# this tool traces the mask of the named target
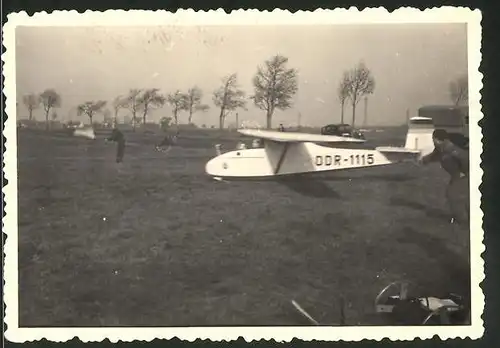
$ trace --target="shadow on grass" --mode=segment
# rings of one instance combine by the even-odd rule
[[[451,218],[451,213],[447,212],[440,209],[437,209],[432,206],[432,202],[429,201],[430,205],[425,205],[421,203],[417,202],[401,197],[390,197],[390,206],[402,207],[401,206],[410,208],[424,212],[428,217],[447,220]]]
[[[355,181],[363,180],[370,181],[375,180],[373,181],[392,182],[404,182],[409,181],[414,179],[413,175],[406,174],[384,174],[386,175],[378,174],[369,174],[365,175],[357,173],[356,176],[349,176],[345,173],[341,175],[330,174],[321,179],[328,181],[348,181],[357,180]]]
[[[471,284],[470,277],[470,266],[468,258],[464,257],[453,251],[446,245],[446,239],[437,237],[424,232],[421,232],[411,227],[405,227],[397,238],[398,242],[402,243],[413,244],[419,247],[431,260],[435,260],[441,266],[444,273],[439,279],[429,279],[432,283],[436,285],[435,289],[441,289],[442,294],[423,294],[429,296],[441,296],[448,292],[456,293],[464,297],[470,304],[470,288]]]
[[[280,180],[277,180],[277,182],[287,187],[287,188],[300,194],[306,196],[318,198],[323,198],[340,199],[341,197],[338,193],[333,190],[326,184],[323,181],[310,178],[296,177],[291,177],[289,178],[284,178]]]

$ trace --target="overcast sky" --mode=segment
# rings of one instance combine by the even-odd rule
[[[250,95],[253,91],[251,80],[258,65],[275,54],[283,54],[289,58],[289,66],[299,70],[299,89],[294,99],[294,106],[286,111],[276,111],[273,124],[295,125],[301,112],[301,124],[318,126],[340,121],[340,106],[337,96],[337,87],[344,70],[351,68],[362,60],[372,72],[377,86],[368,103],[368,125],[392,125],[405,123],[407,108],[413,116],[418,107],[427,104],[449,104],[448,83],[459,75],[467,73],[466,24],[391,24],[393,25],[272,26],[146,27],[111,27],[107,28],[59,27],[18,27],[16,33],[18,118],[27,118],[27,110],[22,104],[22,96],[29,93],[39,93],[48,88],[55,88],[62,96],[62,106],[57,112],[60,120],[77,119],[76,106],[84,101],[104,99],[109,101],[132,88],[160,88],[164,94],[179,89],[184,91],[196,84],[204,90],[204,102],[210,104],[211,111],[195,114],[193,121],[198,124],[218,125],[218,111],[212,102],[212,93],[220,84],[221,77],[237,72],[240,85]],[[258,109],[249,101],[248,111],[239,110],[239,119],[253,121],[265,126],[265,112]],[[167,106],[151,114],[149,120],[157,120],[163,116],[171,116],[171,109]],[[364,104],[359,102],[356,125],[362,124]],[[351,123],[352,109],[349,105],[346,109],[346,122]],[[42,120],[44,112],[40,109],[33,112],[36,118]],[[180,122],[187,122],[187,114],[180,115]],[[229,117],[227,124],[235,121]]]

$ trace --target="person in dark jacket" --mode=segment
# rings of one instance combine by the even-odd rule
[[[442,129],[436,129],[433,133],[433,140],[435,147],[433,152],[421,158],[420,162],[424,165],[433,162],[439,161],[442,167],[450,176],[450,180],[446,189],[446,195],[452,214],[451,222],[458,220],[456,214],[456,213],[462,209],[457,205],[457,198],[455,198],[455,193],[469,176],[469,155],[468,151],[459,147],[451,141],[448,133]],[[469,203],[467,199],[466,210],[467,219],[469,219]]]
[[[121,163],[123,160],[125,148],[125,138],[123,134],[118,128],[114,128],[112,132],[110,137],[106,138],[106,141],[112,141],[117,142],[117,146],[116,161],[117,163]]]

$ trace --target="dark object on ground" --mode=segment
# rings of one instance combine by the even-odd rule
[[[375,301],[376,308],[376,312],[386,314],[395,325],[467,325],[469,318],[469,311],[468,306],[464,298],[454,293],[447,293],[440,297],[426,296],[408,296],[408,284],[404,283],[395,282],[390,284],[380,292]],[[399,294],[390,295],[390,290],[399,290]]]

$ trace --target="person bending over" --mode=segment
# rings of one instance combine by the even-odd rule
[[[448,133],[442,129],[436,129],[433,133],[433,142],[435,147],[433,152],[421,158],[420,163],[424,165],[433,162],[439,161],[443,169],[450,175],[450,179],[446,189],[446,196],[452,215],[451,223],[452,223],[457,219],[456,212],[462,210],[458,204],[455,194],[461,183],[463,183],[462,178],[468,179],[469,173],[469,154],[467,150],[463,149],[456,145],[451,141]],[[466,214],[468,220],[469,218],[469,205],[467,202],[466,207]]]

